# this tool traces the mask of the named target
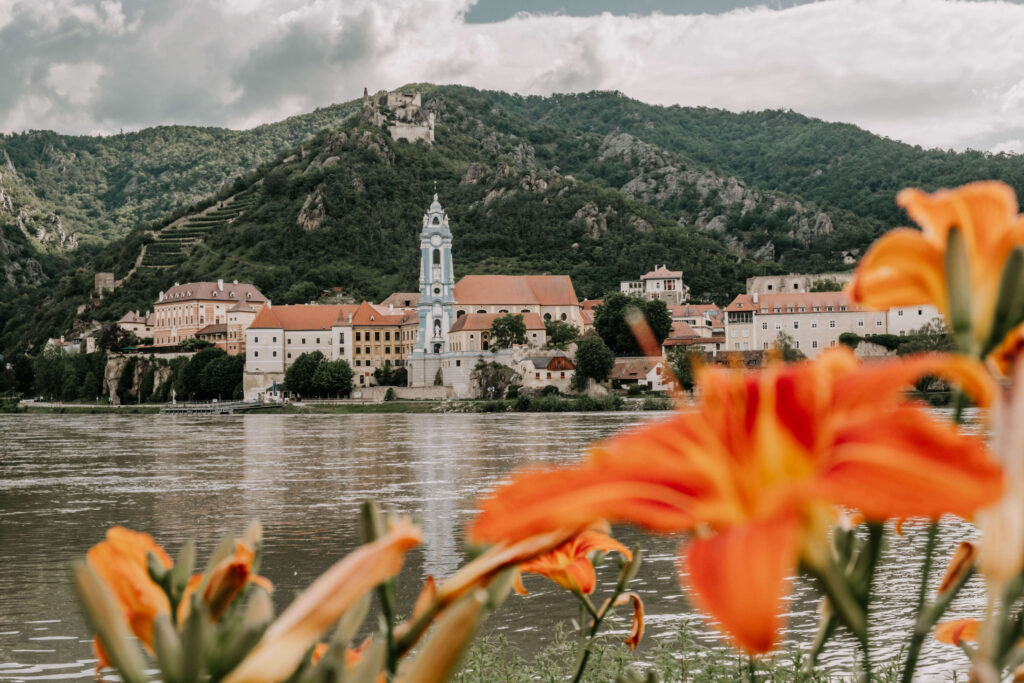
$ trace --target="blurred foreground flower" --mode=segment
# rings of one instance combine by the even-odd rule
[[[849,350],[825,353],[816,361],[745,373],[703,368],[698,376],[701,398],[696,411],[653,423],[595,446],[588,460],[575,467],[523,472],[484,501],[469,534],[475,541],[513,540],[553,528],[586,525],[598,518],[633,522],[659,532],[694,531],[696,537],[683,552],[681,571],[688,575],[694,598],[749,653],[762,653],[775,646],[787,583],[800,562],[821,576],[848,626],[857,634],[865,633],[864,614],[839,587],[828,538],[837,505],[858,509],[870,521],[913,516],[968,515],[1000,496],[1002,476],[979,438],[958,433],[951,425],[937,422],[903,396],[908,385],[924,374],[939,375],[961,384],[979,403],[989,403],[994,387],[981,364],[962,357],[934,355],[880,361],[862,367]]]
[[[920,227],[921,231],[905,228],[893,230],[875,242],[862,259],[850,288],[852,300],[877,309],[931,303],[943,313],[960,350],[971,355],[989,355],[1024,318],[1024,220],[1019,214],[1013,189],[998,181],[969,183],[957,189],[928,194],[916,189],[905,189],[898,195],[897,202]]]
[[[554,549],[520,565],[520,571],[524,573],[535,573],[546,577],[569,591],[588,595],[594,592],[596,582],[594,566],[590,558],[591,553],[618,552],[628,561],[633,559],[632,552],[613,538],[599,531],[587,530]],[[527,592],[522,583],[521,578],[517,578],[515,589],[522,595]]]

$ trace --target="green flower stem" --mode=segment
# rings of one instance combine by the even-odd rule
[[[904,683],[910,683],[913,679],[918,658],[925,639],[948,608],[953,600],[976,570],[972,567],[952,586],[938,595],[935,601],[927,605],[919,611],[901,678]]]
[[[869,647],[864,607],[852,590],[844,573],[834,564],[830,563],[825,569],[813,572],[819,577],[826,595],[834,608],[838,618],[856,637],[864,655],[864,671],[870,681],[870,666]]]
[[[617,585],[611,596],[601,610],[597,610],[589,598],[581,592],[573,592],[580,600],[583,610],[592,616],[593,622],[584,639],[586,643],[583,648],[573,683],[579,683],[583,678],[599,628],[605,617],[610,612],[615,601],[621,593],[624,587]]]
[[[927,589],[933,560],[938,528],[937,522],[933,522],[929,525],[925,551],[925,556],[922,562],[920,583],[915,611],[918,617],[907,651],[907,657],[905,661],[902,676],[902,682],[908,683],[912,680],[925,636],[931,629],[931,625],[922,633],[917,626],[921,624],[921,618],[926,602]]]

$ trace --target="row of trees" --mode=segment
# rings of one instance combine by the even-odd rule
[[[348,395],[352,388],[353,371],[347,362],[343,360],[328,361],[320,351],[301,354],[285,372],[285,386],[292,392],[304,397],[338,397]]]

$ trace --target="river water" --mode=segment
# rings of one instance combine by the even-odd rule
[[[173,555],[187,536],[198,540],[201,564],[226,529],[240,533],[252,518],[262,521],[266,540],[262,573],[274,582],[277,609],[358,543],[355,518],[361,500],[371,496],[395,511],[412,513],[423,521],[425,543],[409,554],[402,575],[399,603],[407,611],[424,576],[446,577],[463,562],[462,533],[474,509],[474,500],[515,468],[530,463],[565,463],[578,458],[589,442],[658,415],[631,413],[537,414],[253,415],[213,417],[134,415],[0,415],[0,680],[91,678],[93,665],[88,628],[80,616],[68,569],[115,523],[150,532]],[[875,604],[874,658],[880,662],[895,655],[909,630],[924,538],[923,525],[907,524],[903,537],[890,536]],[[671,635],[682,620],[696,618],[678,582],[675,553],[681,538],[649,536],[624,526],[614,534],[628,545],[641,544],[646,558],[634,586],[647,604],[647,642]],[[550,639],[554,622],[569,622],[577,614],[573,598],[543,578],[527,575],[528,596],[512,596],[487,622],[486,631],[503,633],[527,655]],[[788,606],[787,643],[807,645],[816,629],[819,597],[813,587],[800,581]],[[921,680],[946,680],[966,670],[966,659],[956,649],[930,641],[924,650]],[[838,676],[849,670],[854,654],[852,640],[840,638],[828,647],[822,659]],[[971,525],[950,518],[942,526],[939,558],[948,557],[958,542],[975,535]],[[949,616],[976,616],[982,605],[980,581],[973,579],[953,606]],[[626,609],[610,628],[627,633]],[[710,627],[699,632],[708,643],[722,642]],[[601,575],[613,581],[610,565]]]

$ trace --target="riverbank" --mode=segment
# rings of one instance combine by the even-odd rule
[[[385,414],[535,412],[633,412],[671,409],[675,405],[666,397],[623,398],[614,394],[598,398],[584,397],[542,396],[495,400],[391,401],[378,403],[342,402],[304,402],[288,404],[268,404],[254,407],[245,412],[252,414]],[[23,401],[17,404],[5,403],[1,412],[16,413],[68,414],[158,414],[165,404],[131,404],[118,406],[102,403],[45,403]]]

